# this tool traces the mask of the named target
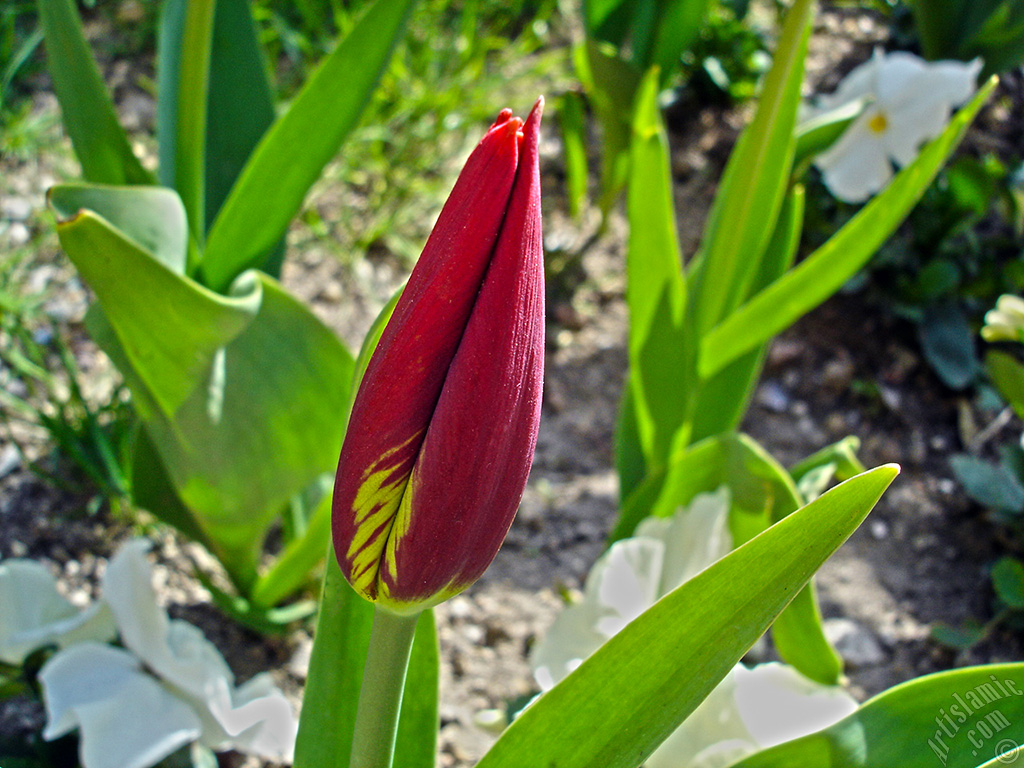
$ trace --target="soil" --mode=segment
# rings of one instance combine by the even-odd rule
[[[922,360],[911,328],[852,293],[829,301],[776,339],[743,428],[787,466],[848,434],[860,437],[865,466],[898,461],[903,472],[861,529],[824,567],[817,578],[823,611],[846,659],[850,689],[861,699],[922,673],[968,664],[1021,658],[1021,636],[1000,628],[969,651],[954,652],[930,639],[930,627],[939,622],[954,626],[991,617],[992,596],[986,569],[1004,551],[996,529],[954,482],[947,458],[961,448],[962,398],[946,391]],[[575,252],[588,243],[577,266],[549,295],[547,377],[541,430],[531,479],[516,521],[491,568],[475,586],[436,609],[442,650],[440,765],[471,766],[495,739],[495,711],[536,691],[528,663],[528,650],[558,612],[564,590],[579,590],[615,519],[618,492],[612,453],[616,409],[625,370],[624,223],[614,216],[606,233],[595,241],[596,214],[573,222],[564,211],[559,140],[549,120],[542,149],[548,250]],[[310,637],[305,627],[279,638],[265,638],[224,619],[192,576],[193,566],[215,567],[198,547],[155,525],[135,523],[106,509],[87,514],[84,496],[55,489],[32,475],[6,442],[0,445],[0,558],[29,557],[49,564],[69,597],[80,605],[95,597],[98,576],[117,545],[141,531],[153,538],[159,596],[172,613],[201,625],[242,680],[268,668],[298,703],[308,661]],[[304,247],[290,252],[283,280],[354,348],[405,272],[399,260],[383,252],[345,266],[296,223],[290,240]],[[673,159],[681,240],[691,254],[729,149],[747,112],[707,107],[673,119]],[[74,177],[66,145],[49,157],[4,158],[0,200],[27,200],[30,214],[3,205],[0,245],[50,226],[40,212],[44,189],[58,179]],[[810,80],[827,88],[884,37],[869,16],[831,9],[820,18],[810,61]],[[100,388],[110,369],[78,326],[87,294],[47,237],[33,270],[33,290],[59,285],[54,305],[73,332],[73,347],[90,384]],[[22,697],[0,702],[0,734],[27,733],[42,726],[42,709]],[[142,132],[151,124],[151,104],[128,88],[133,98],[118,99],[123,110],[136,110]],[[310,200],[326,221],[341,197],[327,187]],[[54,116],[53,98],[41,90],[36,99],[38,114]],[[46,450],[29,432],[22,435],[33,451]],[[255,765],[239,757],[224,764]]]

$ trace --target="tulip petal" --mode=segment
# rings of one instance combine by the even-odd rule
[[[540,419],[544,342],[544,295],[538,148],[542,101],[538,101],[524,126],[519,166],[492,258],[447,375],[386,548],[380,583],[381,600],[398,611],[408,604],[437,603],[457,593],[477,579],[495,557],[518,507],[532,463]]]
[[[336,553],[343,572],[356,589],[370,599],[377,597],[379,565],[400,503],[457,348],[463,336],[504,219],[519,160],[519,133],[522,123],[505,110],[468,159],[368,365],[354,403],[340,459],[334,494],[333,529]]]
[[[56,653],[40,671],[39,679],[43,689],[48,721],[43,737],[50,741],[78,727],[80,733],[80,760],[83,768],[147,768],[195,739],[200,733],[199,720],[188,706],[141,669],[140,661],[127,651],[95,643],[82,643]]]

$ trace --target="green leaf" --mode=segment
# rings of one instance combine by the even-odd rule
[[[587,124],[584,117],[583,98],[578,92],[568,91],[560,98],[558,114],[564,150],[566,186],[570,215],[575,218],[579,216],[587,196],[589,174],[586,150],[586,136]]]
[[[701,376],[707,379],[730,362],[784,329],[829,297],[860,269],[903,220],[934,178],[941,166],[956,146],[978,111],[991,94],[996,81],[992,79],[969,103],[956,114],[944,132],[925,147],[915,161],[901,171],[888,186],[827,242],[781,278],[757,294],[721,322],[702,338],[698,368]]]
[[[961,391],[977,379],[980,367],[977,357],[975,337],[963,309],[955,304],[947,303],[939,305],[926,307],[921,321],[918,325],[918,334],[925,357],[946,386]]]
[[[681,57],[695,42],[701,30],[710,0],[672,0],[663,4],[654,34],[654,40],[650,63],[658,65],[666,78],[670,76],[678,69]]]
[[[689,440],[693,442],[738,428],[745,414],[763,367],[768,341],[733,361],[709,379],[700,381],[692,395],[692,421]],[[775,229],[766,247],[752,289],[757,290],[779,278],[792,264],[796,256],[802,231],[805,200],[803,186],[794,184],[787,193],[777,219]]]
[[[331,548],[328,552],[320,611],[307,680],[294,761],[295,768],[348,768],[356,710],[370,635],[373,606],[353,591],[342,575]],[[412,768],[430,768],[434,765],[437,733],[438,647],[432,612],[427,610],[419,618],[407,674],[398,730],[395,765]]]
[[[153,184],[153,176],[142,167],[132,151],[126,135],[118,122],[112,102],[87,44],[73,0],[38,0],[40,20],[44,31],[48,66],[62,112],[64,124],[81,165],[84,178],[89,182],[115,184]]]
[[[627,180],[633,105],[642,74],[621,58],[613,48],[589,39],[574,49],[574,62],[578,76],[586,91],[601,129],[601,193],[599,205],[603,215],[607,215],[614,205]]]
[[[324,60],[292,102],[290,109],[270,127],[245,165],[210,230],[201,268],[208,284],[221,291],[245,268],[261,263],[283,235],[309,189],[355,125],[381,75],[400,36],[415,0],[377,0],[357,23],[343,42]]]
[[[991,579],[997,596],[1008,606],[1015,609],[1024,609],[1024,565],[1019,560],[1006,556],[999,559],[994,565],[991,572]]]
[[[843,660],[828,641],[824,633],[814,582],[810,581],[778,617],[771,627],[772,639],[782,660],[795,667],[807,677],[824,685],[839,685],[843,670]]]
[[[205,199],[203,234],[208,230],[241,169],[263,134],[275,118],[273,94],[247,0],[218,0],[215,8],[210,46],[204,153]],[[168,0],[163,7],[158,40],[157,65],[158,84],[157,123],[161,184],[175,187],[177,159],[180,79],[187,3],[183,0]]]
[[[1014,514],[1024,512],[1024,486],[1004,464],[996,465],[974,456],[958,454],[950,458],[950,464],[957,478],[969,496],[979,503],[993,509]]]
[[[710,213],[701,248],[703,257],[694,276],[698,284],[694,294],[696,331],[702,337],[743,301],[759,269],[762,255],[775,227],[789,179],[794,153],[794,130],[813,11],[813,0],[798,0],[788,10],[771,69],[767,76],[754,118],[744,131],[731,155]]]
[[[242,296],[263,296],[256,318],[216,356],[202,382],[169,420],[161,414],[144,423],[183,502],[193,511],[222,561],[244,593],[252,586],[264,534],[272,521],[295,494],[303,490],[321,474],[334,469],[344,432],[354,362],[343,344],[299,301],[268,276],[251,270],[237,280],[234,288]]]
[[[1019,740],[1019,724],[1024,721],[1024,663],[972,667],[920,677],[890,689],[864,703],[857,711],[827,729],[758,753],[735,764],[733,768],[874,768],[881,766],[898,766],[902,768],[933,768],[938,764],[950,768],[974,768],[994,754],[1001,743],[1006,750],[1007,738]]]
[[[658,72],[656,68],[648,72],[640,86],[634,117],[628,190],[629,239],[627,257],[627,302],[629,309],[629,380],[638,431],[646,463],[651,466],[663,465],[673,448],[673,441],[686,415],[685,346],[684,320],[686,292],[683,278],[681,253],[677,240],[668,144],[658,105]]]
[[[271,86],[248,0],[217,0],[214,22],[209,77],[209,95],[207,113],[205,163],[205,231],[209,229],[247,160],[276,116]]]
[[[479,763],[478,768],[516,768],[535,764],[541,755],[545,764],[562,768],[636,768],[697,707],[819,567],[857,527],[898,472],[895,466],[881,467],[842,484],[761,534],[667,595],[610,640],[563,681],[523,712]]]
[[[722,486],[729,487],[731,503],[729,522],[734,544],[738,546],[800,507],[803,501],[793,481],[783,467],[752,439],[743,434],[721,434],[693,445],[676,455],[666,471],[655,472],[623,506],[619,520],[609,539],[609,543],[632,534],[636,525],[646,516],[670,517],[681,507],[689,505],[698,494],[712,492]],[[781,657],[808,677],[828,685],[836,683],[842,670],[841,659],[825,638],[813,585],[809,584],[780,615],[773,626],[773,638]]]
[[[190,230],[196,242],[201,245],[205,240],[206,180],[205,170],[207,115],[212,37],[216,0],[189,0],[183,12],[183,21],[180,58],[178,62],[177,81],[173,84],[176,94],[175,152],[174,187],[180,195],[187,214]]]
[[[143,186],[123,187],[89,184],[64,184],[49,188],[46,199],[60,222],[72,219],[81,211],[88,210],[95,212],[138,248],[145,251],[171,271],[180,275],[185,271],[187,240],[187,223],[184,209],[177,194],[164,188]]]
[[[1024,418],[1024,367],[1010,354],[996,350],[990,350],[986,355],[986,368],[999,392],[1010,404],[1019,417]]]
[[[140,379],[146,382],[149,400],[167,415],[173,415],[204,377],[217,351],[239,334],[255,318],[261,299],[257,291],[231,299],[215,294],[184,277],[179,271],[183,262],[184,217],[175,193],[161,188],[130,189],[94,187],[57,187],[49,197],[59,218],[58,233],[62,247],[93,291],[123,350],[123,355]],[[145,402],[136,402],[146,418]],[[147,248],[151,243],[161,249],[155,253]],[[121,231],[115,223],[123,223],[129,231]]]
[[[288,501],[322,473],[333,470],[344,431],[354,363],[346,348],[303,304],[286,293],[271,277],[252,271],[239,278],[226,298],[171,270],[98,215],[86,209],[58,226],[61,243],[97,296],[110,334],[97,324],[98,340],[124,374],[161,466],[136,468],[136,478],[155,482],[154,492],[137,487],[138,497],[163,506],[149,506],[149,510],[177,525],[184,509],[244,593],[251,588],[265,530]]]

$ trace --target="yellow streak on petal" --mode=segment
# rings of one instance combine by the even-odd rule
[[[356,494],[353,504],[355,531],[345,556],[351,567],[350,580],[355,590],[371,596],[380,568],[382,555],[389,536],[396,510],[400,504],[409,479],[409,475],[401,475],[389,481],[395,472],[395,466],[389,463],[389,459],[419,437],[419,431],[399,445],[388,450],[364,472],[363,481]]]
[[[407,486],[395,513],[390,535],[387,540],[384,555],[386,568],[393,578],[397,580],[397,547],[410,528],[412,511],[411,506],[412,500],[415,494],[416,485],[414,469],[409,478]],[[383,580],[381,580],[381,588],[384,589]]]

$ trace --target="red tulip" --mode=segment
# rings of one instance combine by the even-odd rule
[[[395,612],[408,614],[438,603],[465,589],[483,573],[498,551],[521,500],[534,453],[540,417],[544,340],[544,297],[538,150],[541,98],[525,123],[505,109],[470,156],[446,203],[365,372],[355,400],[340,457],[333,498],[333,539],[340,568],[357,592]]]

